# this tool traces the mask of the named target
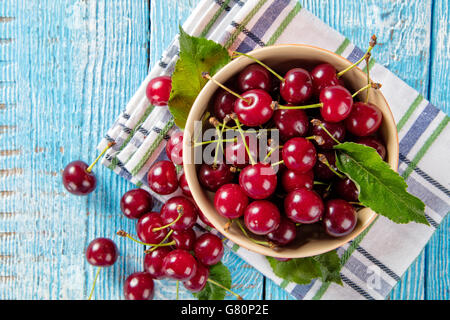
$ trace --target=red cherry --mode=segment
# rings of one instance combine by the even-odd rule
[[[259,235],[266,235],[271,232],[275,230],[279,226],[281,217],[278,209],[272,202],[265,200],[259,200],[251,203],[245,210],[244,219],[246,227],[252,232]]]
[[[286,141],[294,137],[300,137],[305,135],[308,131],[309,123],[308,118],[304,110],[298,109],[279,109],[274,112],[273,119],[276,127],[279,131],[280,136],[281,140]]]
[[[317,158],[316,150],[313,144],[309,140],[300,137],[296,137],[289,140],[285,143],[283,148],[282,155],[283,160],[286,167],[294,171],[301,173],[305,173],[311,170],[314,166],[316,162]]]
[[[226,163],[234,166],[238,168],[243,168],[249,164],[250,159],[245,147],[244,140],[239,135],[236,142],[227,142],[225,149],[225,155]],[[251,155],[253,159],[257,159],[258,152],[257,143],[249,143],[254,140],[249,138],[251,136],[245,136],[245,140],[248,147]]]
[[[90,242],[87,248],[85,253],[87,261],[93,266],[102,267],[107,267],[111,266],[116,262],[119,255],[118,249],[115,243],[111,239],[105,238],[97,238]]]
[[[341,237],[349,234],[355,228],[357,221],[357,215],[355,210],[352,205],[345,201],[341,199],[334,199],[326,202],[324,216],[323,221],[325,230],[330,236],[337,237]]]
[[[381,112],[375,105],[368,103],[358,102],[355,103],[349,116],[345,120],[345,125],[348,131],[357,136],[367,136],[372,134],[376,132],[379,128],[382,122],[383,117]]]
[[[144,270],[150,274],[154,279],[164,279],[165,275],[163,268],[163,260],[167,254],[171,253],[171,249],[167,247],[158,247],[153,251],[145,255],[144,260]]]
[[[331,180],[336,177],[336,174],[332,171],[324,164],[320,161],[317,161],[314,168],[314,177],[320,181],[326,181]],[[326,158],[328,162],[333,168],[333,169],[337,170],[335,152],[333,151],[323,150],[325,151],[321,151],[321,152]]]
[[[197,218],[197,211],[195,205],[188,199],[182,196],[177,196],[173,197],[166,202],[161,209],[161,217],[165,225],[169,224],[176,220],[180,213],[182,214],[181,218],[176,222],[169,227],[176,231],[185,230],[193,227],[196,222]]]
[[[241,217],[244,213],[244,211],[247,206],[249,201],[247,196],[242,188],[237,184],[225,184],[217,190],[214,199],[214,204],[217,211],[220,215],[229,219],[235,219]]]
[[[197,270],[197,263],[194,257],[187,251],[179,249],[176,249],[167,254],[163,261],[163,269],[167,277],[177,280],[184,281],[190,280],[195,274]]]
[[[371,147],[375,149],[383,160],[385,160],[386,156],[386,148],[382,142],[378,139],[374,137],[361,137],[356,140],[356,143],[362,144]]]
[[[213,113],[216,118],[220,121],[224,120],[225,116],[232,114],[234,111],[234,104],[237,98],[232,94],[220,88],[219,88],[215,96],[213,105],[214,109]]]
[[[321,91],[320,96],[320,100],[323,105],[320,111],[323,119],[328,122],[338,122],[343,120],[348,117],[352,109],[353,103],[353,98],[349,91],[344,87],[339,85],[327,87]]]
[[[245,92],[241,95],[243,99],[237,99],[234,106],[234,111],[237,115],[239,121],[244,125],[252,127],[261,125],[267,122],[271,118],[273,114],[272,99],[270,95],[265,91],[260,89],[254,89]]]
[[[144,214],[151,211],[153,207],[153,198],[148,192],[143,189],[132,189],[125,193],[122,197],[120,203],[120,207],[122,212],[127,218],[134,219],[138,219]]]
[[[160,76],[152,79],[148,84],[146,90],[146,95],[151,104],[155,106],[166,106],[169,100],[172,86],[171,76]]]
[[[167,234],[167,228],[162,230],[154,231],[153,229],[161,227],[164,225],[163,221],[158,213],[152,212],[143,215],[138,221],[136,225],[136,231],[139,238],[142,242],[152,244],[158,244],[164,239]]]
[[[189,187],[185,174],[184,173],[180,176],[179,181],[179,185],[184,195],[189,196],[187,197],[192,197],[192,194]]]
[[[196,239],[196,235],[193,229],[191,228],[186,230],[174,231],[171,235],[171,240],[175,241],[175,248],[177,249],[181,249],[189,251],[193,250]]]
[[[269,91],[271,87],[271,78],[268,70],[262,66],[258,64],[252,64],[243,69],[239,74],[237,80],[240,91],[242,92],[254,89],[261,89],[267,91]]]
[[[82,161],[73,161],[66,166],[63,172],[62,176],[63,184],[67,191],[75,195],[86,195],[94,191],[97,185],[97,181],[95,175],[91,172],[87,172],[89,165]]]
[[[311,76],[313,84],[313,88],[315,95],[319,95],[322,90],[327,87],[331,86],[340,85],[340,80],[337,76],[337,72],[335,68],[331,64],[325,63],[316,66],[311,72]]]
[[[209,276],[209,271],[208,267],[204,266],[201,264],[197,264],[197,270],[194,276],[189,280],[182,282],[185,287],[185,288],[192,292],[198,292],[202,291],[205,287]]]
[[[200,263],[206,266],[211,266],[217,264],[222,258],[224,253],[224,249],[223,244],[220,238],[211,233],[204,233],[199,237],[195,243],[194,248],[195,256]]]
[[[312,170],[308,171],[305,173],[299,173],[289,169],[287,169],[282,172],[281,178],[281,182],[284,189],[288,193],[295,190],[302,188],[312,189],[314,185],[314,175]]]
[[[233,172],[231,172],[231,168],[227,164],[221,163],[215,166],[206,164],[201,165],[198,173],[198,177],[200,184],[208,190],[214,192],[220,187],[225,184],[229,183],[233,180],[234,176]]]
[[[315,143],[322,149],[332,149],[337,143],[330,136],[321,126],[317,125],[313,125],[311,132],[314,137],[315,135]],[[340,122],[334,123],[323,121],[320,122],[326,130],[337,140],[340,142],[343,142],[345,137],[346,132],[344,124]]]
[[[183,133],[184,132],[180,131],[171,135],[171,136],[166,145],[166,153],[168,157],[174,164],[178,165],[182,165],[183,163]]]
[[[300,68],[294,68],[287,72],[284,78],[284,82],[281,83],[280,90],[281,97],[288,103],[293,105],[297,105],[306,101],[310,98],[312,94],[312,90],[313,86],[311,77],[308,71],[304,69]]]
[[[242,188],[245,193],[251,198],[256,199],[263,199],[267,198],[274,193],[277,186],[277,177],[276,173],[273,168],[269,164],[257,163],[258,164],[246,166],[241,172],[239,176],[239,184]]]
[[[124,295],[126,300],[152,300],[154,295],[154,283],[152,278],[150,274],[146,272],[136,272],[127,277],[124,286]]]
[[[334,189],[339,197],[347,201],[353,202],[357,202],[358,200],[359,193],[357,188],[354,182],[348,178],[344,179],[340,179],[335,183],[334,188]]]
[[[294,190],[287,195],[284,201],[285,210],[286,216],[294,222],[299,223],[308,224],[317,222],[321,217],[323,213],[324,209],[324,205],[322,200],[320,196],[314,191],[304,188],[302,189]]]
[[[176,191],[178,187],[178,181],[177,176],[176,169],[173,163],[169,161],[158,161],[151,167],[147,177],[148,183],[151,189],[155,192],[161,195],[167,195],[172,193]]]
[[[282,246],[284,246],[292,242],[296,237],[296,228],[295,223],[286,218],[282,217],[279,226],[273,231],[267,234],[267,238],[271,241],[277,245]]]

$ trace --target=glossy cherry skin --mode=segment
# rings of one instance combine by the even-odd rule
[[[183,131],[179,131],[173,134],[172,134],[166,145],[166,153],[168,157],[174,164],[178,165],[182,165],[183,163],[183,154],[182,150],[183,146]]]
[[[327,181],[331,180],[336,177],[337,177],[335,173],[332,171],[324,164],[320,161],[317,161],[313,170],[315,178],[320,181]],[[320,152],[320,153],[324,155],[328,161],[328,162],[333,168],[333,169],[337,170],[335,152],[330,150],[324,150]]]
[[[188,250],[187,251],[193,250],[196,239],[196,235],[193,229],[191,227],[190,229],[178,231],[174,231],[171,235],[171,240],[175,241],[175,248],[178,249]]]
[[[178,180],[177,176],[176,169],[173,163],[169,161],[159,161],[154,164],[149,170],[147,178],[149,186],[153,191],[161,195],[167,195],[172,193],[176,191],[178,187]]]
[[[93,266],[102,267],[107,267],[111,266],[116,262],[119,255],[118,249],[115,243],[111,239],[105,238],[97,238],[90,242],[87,248],[85,253],[87,261]]]
[[[277,177],[276,173],[273,168],[268,164],[258,163],[254,165],[250,165],[246,167],[240,172],[239,179],[239,184],[247,195],[248,196],[253,199],[265,199],[272,195],[276,189],[277,185]]]
[[[152,277],[149,273],[145,272],[136,272],[127,277],[124,286],[124,295],[126,300],[152,300],[154,296],[154,282]]]
[[[368,103],[358,102],[353,105],[352,111],[349,116],[345,119],[345,123],[346,129],[354,135],[362,137],[370,135],[374,133],[378,130],[381,125],[383,117],[381,112],[375,105]]]
[[[148,192],[143,189],[133,189],[126,192],[122,197],[120,203],[120,207],[122,212],[127,218],[134,219],[138,219],[144,214],[151,211],[153,207],[153,198]]]
[[[186,281],[192,278],[195,274],[197,270],[197,263],[194,257],[186,250],[176,249],[167,254],[163,261],[163,269],[166,276],[173,279],[182,281]]]
[[[339,197],[347,201],[353,202],[357,202],[358,200],[359,193],[357,188],[354,182],[348,178],[344,179],[340,179],[334,183],[334,190]]]
[[[195,256],[200,263],[206,266],[211,266],[217,264],[222,258],[224,253],[224,249],[223,244],[220,238],[215,235],[211,233],[204,233],[199,237],[195,243],[194,248]]]
[[[198,218],[198,219],[206,225],[214,229],[215,228],[204,214],[200,208],[198,207],[196,203],[194,203],[197,210]]]
[[[177,196],[170,199],[165,203],[161,209],[161,217],[165,225],[166,225],[174,221],[178,216],[181,212],[182,216],[177,222],[170,226],[170,228],[176,231],[192,228],[195,223],[197,219],[197,211],[195,205],[187,198],[183,196]]]
[[[295,223],[284,217],[281,217],[280,223],[278,227],[273,231],[267,234],[267,238],[274,243],[279,246],[284,246],[292,242],[296,237],[296,228]]]
[[[279,211],[277,207],[272,202],[265,200],[259,200],[253,202],[247,206],[244,215],[244,221],[246,226],[249,230],[255,234],[262,235],[266,235],[271,232],[275,230],[280,225],[281,216]]]
[[[148,84],[146,90],[146,95],[150,103],[155,106],[166,106],[169,100],[172,86],[171,76],[160,76],[152,79]]]
[[[270,74],[268,70],[262,66],[256,63],[248,66],[243,70],[239,74],[237,80],[238,86],[240,91],[243,92],[254,89],[261,89],[266,91],[270,91],[272,82]]]
[[[216,118],[220,121],[224,120],[225,116],[232,114],[234,111],[234,104],[237,98],[232,94],[222,89],[218,89],[218,92],[215,94],[213,106],[213,113]]]
[[[320,196],[314,191],[304,188],[302,189],[294,190],[287,195],[284,201],[285,213],[287,217],[296,223],[310,224],[319,221],[324,211],[324,205],[322,200]]]
[[[308,132],[309,122],[308,118],[304,110],[298,109],[279,109],[274,112],[273,119],[276,127],[279,131],[280,137],[282,141],[286,141],[294,137],[300,137],[304,136]]]
[[[144,261],[144,270],[150,274],[154,279],[161,279],[165,278],[165,274],[163,268],[163,261],[165,257],[171,252],[171,249],[167,247],[158,247],[153,251],[149,253],[145,254]]]
[[[198,172],[198,177],[200,184],[208,190],[214,192],[220,187],[225,184],[232,182],[234,175],[229,165],[222,163],[216,165],[216,167],[206,164],[202,164]]]
[[[234,106],[234,111],[237,116],[239,121],[244,125],[252,127],[261,125],[267,122],[271,118],[273,114],[272,97],[266,91],[259,89],[255,89],[247,91],[240,95],[250,103],[248,103],[241,99],[237,99]]]
[[[330,236],[337,237],[341,237],[349,234],[355,228],[357,220],[357,215],[356,211],[351,204],[344,200],[340,199],[335,199],[331,200],[328,200],[325,205],[325,211],[323,219],[323,223],[326,231]]]
[[[245,147],[244,141],[239,135],[236,142],[227,142],[225,149],[225,154],[226,164],[234,166],[238,168],[243,168],[249,164],[250,159]],[[250,136],[245,136],[245,140],[253,159],[256,160],[258,155],[258,149],[256,140],[250,138]]]
[[[299,173],[295,171],[289,169],[285,169],[281,175],[281,182],[284,189],[288,193],[295,190],[302,188],[312,189],[314,185],[314,175],[312,170],[308,171],[305,173]]]
[[[356,143],[362,144],[371,147],[375,149],[383,160],[385,160],[386,156],[386,148],[381,140],[374,137],[361,137],[356,140]]]
[[[187,197],[192,197],[192,194],[189,187],[185,174],[184,173],[180,176],[179,181],[179,185],[184,195],[189,196]]]
[[[138,221],[136,225],[136,231],[139,238],[142,242],[150,244],[158,244],[166,237],[168,228],[156,231],[153,231],[154,228],[158,228],[164,225],[163,221],[159,214],[155,212],[151,212],[143,215]]]
[[[92,172],[87,172],[89,165],[82,161],[73,161],[66,166],[63,172],[62,176],[63,184],[66,190],[71,193],[75,195],[86,195],[94,191],[97,185],[97,180],[95,176]]]
[[[311,76],[313,84],[313,88],[315,95],[319,95],[322,90],[327,87],[332,86],[339,85],[340,82],[337,76],[337,72],[335,68],[331,64],[325,63],[316,66],[311,72]]]
[[[235,219],[241,217],[244,213],[249,201],[248,197],[242,188],[237,184],[225,184],[217,190],[214,199],[214,204],[217,211],[220,215],[226,218],[231,219]]]
[[[288,103],[293,105],[297,105],[306,101],[311,97],[313,90],[313,85],[311,77],[309,72],[304,69],[300,68],[293,68],[287,72],[285,76],[283,81],[280,86],[280,93],[282,98]]]
[[[308,140],[304,138],[300,137],[296,137],[289,140],[284,144],[282,152],[282,156],[284,163],[286,167],[294,171],[301,173],[305,173],[311,170],[314,166],[316,162],[317,158],[316,150],[313,144]]]
[[[311,134],[316,137],[314,141],[316,145],[322,149],[331,149],[337,144],[330,136],[321,126],[317,125],[312,126]],[[340,142],[344,142],[346,132],[344,124],[340,122],[334,123],[322,121],[322,124],[327,131],[337,140]]]
[[[339,85],[327,87],[321,91],[320,96],[320,101],[323,105],[320,110],[323,119],[328,122],[339,122],[347,118],[352,110],[353,104],[353,98],[349,91],[344,87]]]
[[[197,264],[197,270],[194,276],[189,280],[182,282],[185,287],[185,288],[192,292],[198,292],[202,291],[205,287],[209,276],[209,268],[201,264]]]

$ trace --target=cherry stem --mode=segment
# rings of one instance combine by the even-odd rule
[[[330,164],[327,159],[325,155],[323,154],[318,154],[318,158],[320,162],[321,162],[325,165],[334,173],[340,178],[343,179],[345,178],[345,176],[336,171]]]
[[[369,47],[363,57],[353,64],[345,69],[337,73],[337,77],[339,78],[352,69],[358,65],[364,60],[366,59],[367,55],[370,55],[370,53],[377,43],[377,39],[375,35],[373,35],[370,42]]]
[[[369,84],[371,83],[369,65],[369,61],[371,57],[371,56],[370,52],[366,57],[366,67],[367,79],[367,83]],[[367,105],[369,98],[370,87],[369,87],[366,92],[366,95],[365,102]]]
[[[177,279],[176,284],[176,300],[179,300],[179,282]]]
[[[202,73],[203,78],[205,78],[213,82],[220,87],[231,94],[244,101],[248,104],[252,103],[251,102],[250,100],[244,98],[240,95],[228,88],[210,76],[209,73],[205,72]]]
[[[244,228],[241,223],[237,218],[236,220],[235,220],[238,225],[238,226],[241,230],[246,238],[247,238],[251,241],[257,244],[259,244],[273,249],[275,246],[272,242],[262,241],[257,240],[250,237]]]
[[[229,220],[224,226],[224,231],[225,231],[227,232],[231,226],[233,222],[233,219],[229,219]]]
[[[148,246],[155,247],[168,245],[164,243],[154,244],[145,243],[134,238],[126,232],[122,230],[119,230],[117,233],[119,236],[127,238],[137,243],[146,246]]]
[[[284,160],[283,160],[276,162],[270,165],[273,167],[275,167],[276,166],[284,163]]]
[[[381,84],[377,83],[372,83],[372,82],[361,88],[352,95],[353,99],[355,97],[360,93],[365,90],[367,90],[371,88],[378,89],[379,89],[381,88]]]
[[[150,253],[157,249],[162,244],[169,238],[174,231],[174,230],[171,229],[165,237],[160,243],[158,246],[154,246],[151,248],[145,251],[149,251],[147,252]]]
[[[278,102],[274,102],[275,104],[275,110],[278,109],[292,110],[301,109],[309,109],[321,107],[323,106],[323,103],[318,103],[309,105],[301,106],[287,106],[278,104]]]
[[[328,184],[323,182],[317,181],[313,181],[314,185],[328,185]]]
[[[350,204],[364,207],[364,205],[360,202],[349,202]]]
[[[249,157],[250,163],[253,165],[257,164],[256,163],[253,158],[250,151],[246,141],[245,136],[243,131],[239,120],[236,114],[233,113],[232,118],[235,122],[238,128],[238,130],[241,136],[241,140],[242,139],[247,153]]]
[[[283,148],[284,147],[279,145],[275,147],[270,147],[271,150],[268,153],[264,159],[263,162],[267,160],[275,150]]]
[[[243,300],[243,298],[239,295],[235,293],[221,284],[209,278],[207,280],[208,282],[217,286],[225,290],[235,296],[239,300]]]
[[[93,284],[90,294],[88,298],[88,300],[92,300],[91,299],[93,295],[96,284],[101,268],[102,267],[98,267],[97,270],[96,275],[95,275]]]
[[[342,143],[334,137],[325,127],[321,121],[317,119],[312,119],[311,122],[314,126],[318,126],[332,139],[338,144]],[[323,138],[319,137],[316,137],[315,140],[319,145],[322,145],[324,143]]]
[[[177,209],[178,215],[176,219],[168,224],[160,227],[154,228],[153,227],[152,232],[156,232],[167,228],[175,224],[182,216],[184,212],[182,205],[178,205]]]
[[[268,66],[259,60],[247,54],[235,51],[232,53],[239,56],[244,56],[250,59],[259,64],[265,68],[281,81],[281,82],[285,82],[285,79],[282,77],[276,72]]]
[[[208,140],[210,141],[195,142],[194,145],[195,147],[208,144],[213,143],[218,143],[219,140]],[[235,142],[236,140],[236,138],[232,138],[234,139],[221,139],[222,142]]]
[[[150,249],[145,250],[144,253],[147,254],[148,254],[154,251],[156,248],[160,247],[171,246],[176,244],[175,240],[170,242],[157,244],[158,245],[152,245],[154,246]]]
[[[103,150],[94,161],[86,170],[87,173],[91,173],[92,169],[95,165],[106,152],[109,149],[116,143],[114,142],[110,142]]]

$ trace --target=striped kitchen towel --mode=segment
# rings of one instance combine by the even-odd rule
[[[448,164],[450,139],[449,117],[427,101],[418,93],[372,58],[367,67],[363,63],[360,67],[369,68],[372,79],[383,84],[382,91],[390,105],[398,127],[400,143],[400,159],[399,172],[407,181],[410,192],[423,200],[426,205],[426,216],[431,226],[413,223],[403,225],[395,224],[383,217],[379,217],[364,233],[338,250],[343,266],[341,273],[344,287],[315,280],[308,285],[299,285],[282,280],[274,275],[265,257],[248,251],[228,241],[227,245],[237,254],[298,299],[384,299],[406,270],[420,253],[450,208],[450,171],[442,168],[442,164]],[[182,27],[190,34],[206,37],[222,44],[229,49],[243,52],[278,43],[304,43],[328,49],[354,62],[365,53],[346,38],[326,25],[304,8],[295,0],[203,0]],[[102,150],[110,140],[116,142],[103,159],[103,164],[137,185],[149,190],[146,181],[146,174],[153,161],[166,158],[164,147],[167,139],[176,128],[166,108],[154,108],[148,104],[145,94],[145,88],[149,80],[158,75],[171,73],[177,60],[178,42],[175,38],[157,65],[153,67],[147,78],[99,145]],[[154,196],[164,203],[168,197]]]

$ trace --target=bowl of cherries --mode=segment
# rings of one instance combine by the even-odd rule
[[[278,45],[258,49],[247,54],[236,53],[235,58],[212,77],[206,72],[203,76],[209,80],[195,100],[185,126],[183,145],[183,165],[186,180],[193,197],[199,208],[216,229],[236,244],[256,253],[283,259],[313,256],[333,250],[355,238],[375,220],[376,213],[358,203],[358,187],[336,168],[335,145],[347,141],[363,144],[374,148],[383,160],[395,171],[398,165],[398,139],[396,127],[391,111],[377,84],[373,83],[367,74],[339,55],[320,48],[304,45]]]

